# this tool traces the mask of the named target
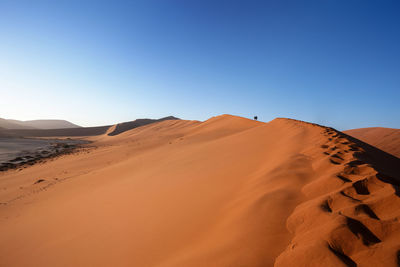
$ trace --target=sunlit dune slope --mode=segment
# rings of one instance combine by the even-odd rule
[[[90,138],[94,141],[89,147],[75,153],[18,171],[9,171],[0,175],[0,248],[0,266],[274,266],[380,266],[396,266],[400,244],[398,159],[332,129],[289,119],[276,119],[268,123],[264,123],[224,114],[205,121],[168,120],[136,128],[114,136],[108,135],[115,127],[102,135]]]
[[[345,133],[363,141],[400,158],[400,129],[385,128],[379,127],[372,127],[370,128],[363,128],[344,131]]]

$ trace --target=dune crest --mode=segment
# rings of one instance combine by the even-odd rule
[[[387,266],[396,266],[399,247],[399,204],[398,159],[333,129],[299,121],[281,118],[265,123],[223,114],[205,121],[166,120],[128,130],[113,136],[109,135],[117,126],[97,137],[91,137],[94,147],[19,171],[10,171],[0,174],[0,188],[8,188],[0,192],[0,230],[0,265],[11,266],[31,265],[56,266],[61,264],[79,266],[308,266],[357,266],[368,266],[383,262]]]
[[[331,128],[325,128],[324,134],[328,140],[321,147],[325,156],[332,164],[327,166],[326,161],[315,162],[314,168],[316,172],[320,172],[319,177],[301,189],[309,199],[300,204],[290,216],[287,221],[288,229],[295,235],[287,249],[277,258],[275,266],[320,266],[321,262],[329,264],[328,266],[337,266],[341,264],[345,266],[395,266],[399,264],[400,243],[399,239],[400,229],[399,216],[400,198],[399,159]]]

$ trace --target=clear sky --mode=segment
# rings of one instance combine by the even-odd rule
[[[84,126],[102,125],[148,117],[157,118],[172,115],[185,119],[204,120],[212,116],[226,113],[248,117],[256,115],[264,122],[277,117],[289,117],[324,124],[340,129],[376,126],[400,128],[400,1],[334,0],[304,1],[234,1],[149,0],[141,1],[0,1],[0,117],[24,120],[33,119],[65,119]]]

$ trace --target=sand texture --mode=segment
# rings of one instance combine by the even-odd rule
[[[385,128],[379,127],[372,127],[370,128],[363,128],[344,131],[345,133],[365,142],[374,146],[384,151],[400,158],[400,129]]]
[[[19,170],[11,170],[0,173],[0,266],[376,266],[397,266],[400,254],[400,159],[333,129],[290,119],[278,119],[265,123],[223,114],[205,121],[165,120],[118,133],[118,126],[109,127],[103,134],[86,138],[93,143],[71,154],[63,156]]]

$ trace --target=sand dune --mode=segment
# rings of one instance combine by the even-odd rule
[[[112,135],[117,125],[100,135],[90,137],[91,146],[53,160],[21,170],[9,171],[0,174],[0,266],[301,266],[397,266],[400,247],[400,202],[399,159],[333,129],[289,119],[278,119],[265,123],[223,114],[205,121],[166,120]]]
[[[29,126],[21,125],[11,120],[7,120],[7,119],[0,118],[0,130],[5,129],[36,129],[33,127]]]
[[[24,128],[20,129],[15,129],[11,128],[7,129],[0,129],[0,137],[79,137],[96,136],[101,135],[107,132],[108,133],[111,135],[116,135],[121,133],[135,128],[141,126],[160,121],[167,120],[173,120],[178,119],[171,116],[159,119],[138,119],[133,121],[116,124],[114,132],[108,132],[108,131],[113,125],[102,126],[94,127],[74,127],[68,128],[62,127],[57,129],[53,128],[43,129],[28,129]]]
[[[82,126],[77,125],[65,120],[52,120],[46,119],[48,120],[38,120],[18,121],[13,120],[21,125],[33,127],[37,129],[60,129],[75,128],[79,128]]]
[[[365,128],[355,129],[345,131],[343,132],[363,141],[400,158],[400,129],[396,129],[377,127],[373,127],[369,128]]]
[[[0,118],[0,127],[7,129],[57,129],[74,128],[78,128],[81,127],[77,125],[65,120],[32,120],[24,121],[8,119],[4,119]]]
[[[157,120],[147,119],[138,119],[133,121],[116,124],[114,130],[107,133],[110,136],[114,136],[124,132],[135,128],[141,126],[156,122],[167,120],[177,120],[179,119],[172,116],[170,116],[168,117],[162,118]]]

